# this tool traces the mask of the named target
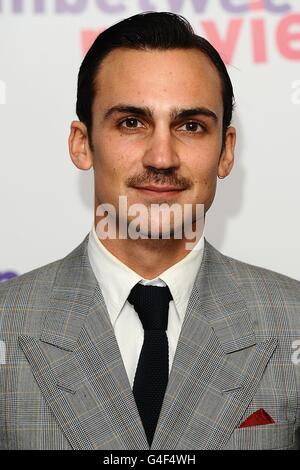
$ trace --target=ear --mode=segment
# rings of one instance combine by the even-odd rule
[[[73,121],[71,124],[70,133],[68,141],[69,151],[70,156],[73,162],[76,167],[82,170],[89,170],[93,166],[93,162],[92,153],[88,141],[88,134],[87,129],[85,124],[80,121]]]
[[[233,127],[228,127],[226,131],[225,143],[224,148],[221,154],[218,167],[218,175],[220,178],[224,178],[229,175],[232,169],[234,162],[234,154],[236,139],[236,129]]]

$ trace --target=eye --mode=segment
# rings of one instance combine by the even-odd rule
[[[125,118],[127,119],[123,119],[119,124],[120,127],[128,129],[132,128],[133,129],[140,127],[143,127],[142,123],[137,119],[135,118]],[[136,125],[139,124],[140,124],[140,126]]]
[[[205,131],[205,127],[200,123],[195,121],[190,121],[185,123],[180,129],[184,127],[186,127],[185,131],[192,133],[200,133]]]

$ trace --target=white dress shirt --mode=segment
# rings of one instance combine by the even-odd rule
[[[157,277],[151,280],[144,279],[107,250],[99,239],[93,223],[88,242],[88,254],[90,263],[103,295],[104,299],[131,387],[133,387],[134,378],[144,338],[144,332],[142,324],[132,305],[127,300],[130,292],[134,285],[139,282],[145,285],[168,286],[173,298],[169,305],[169,310],[167,334],[169,346],[169,374],[171,369],[178,341],[187,306],[194,282],[203,257],[204,234],[200,239],[195,247],[181,260],[166,270]]]

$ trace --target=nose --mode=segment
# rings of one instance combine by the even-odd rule
[[[158,170],[164,170],[172,168],[179,168],[180,160],[175,148],[175,143],[173,138],[169,129],[155,129],[152,135],[149,139],[148,144],[143,156],[143,165],[146,167],[152,167]]]

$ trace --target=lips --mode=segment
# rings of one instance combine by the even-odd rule
[[[184,190],[181,188],[176,187],[172,186],[161,186],[149,185],[147,186],[137,187],[133,188],[135,189],[139,192],[141,196],[144,196],[151,199],[161,200],[164,199],[171,199],[175,197],[181,192]]]

